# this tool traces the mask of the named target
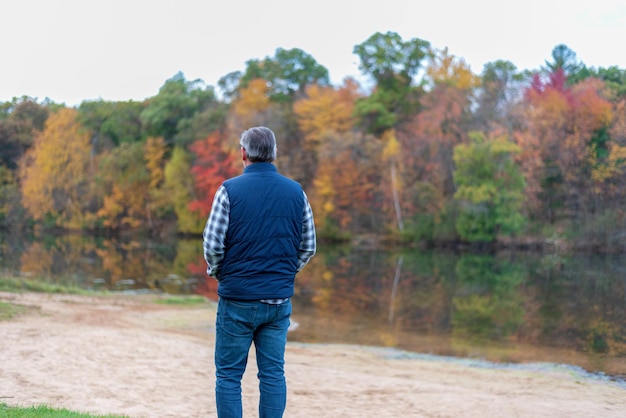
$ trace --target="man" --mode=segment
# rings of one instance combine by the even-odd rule
[[[242,417],[241,380],[246,368],[249,349],[254,341],[257,361],[260,395],[259,418],[282,417],[286,404],[286,384],[284,374],[284,354],[292,307],[290,299],[293,295],[295,276],[308,262],[316,251],[316,238],[312,209],[300,184],[278,173],[274,163],[277,148],[274,133],[266,127],[254,127],[244,132],[240,139],[243,174],[225,181],[217,190],[203,236],[204,257],[208,265],[208,274],[218,279],[218,294],[219,298],[216,323],[215,361],[216,369],[216,400],[218,417]]]

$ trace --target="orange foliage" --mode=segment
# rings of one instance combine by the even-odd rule
[[[358,136],[347,134],[339,136],[328,136],[320,150],[320,159],[314,182],[314,189],[310,197],[318,228],[323,228],[328,221],[341,228],[347,228],[353,225],[357,218],[367,216],[373,209],[373,195],[380,178],[376,165],[376,155],[380,154],[380,143]]]
[[[601,91],[604,87],[604,83],[598,79],[590,78],[573,86],[572,92],[576,100],[576,105],[574,109],[574,116],[577,129],[584,133],[588,136],[595,131],[610,124],[613,118],[612,107],[611,103],[601,95]]]
[[[585,206],[585,190],[590,191],[591,173],[592,167],[597,164],[595,139],[601,129],[608,128],[613,118],[612,105],[601,95],[604,85],[602,81],[590,78],[579,83],[570,88],[566,86],[563,71],[556,71],[545,84],[536,76],[526,95],[528,106],[525,113],[526,130],[515,132],[513,137],[523,150],[519,157],[527,183],[527,194],[528,202],[537,209],[540,205],[558,200],[565,206],[577,210],[583,210]],[[606,176],[609,171],[601,170],[595,174],[598,178]]]
[[[146,167],[144,146],[140,143],[125,143],[115,148],[103,156],[99,174],[104,188],[103,204],[98,213],[104,225],[111,228],[132,227],[139,227],[145,220],[150,219],[149,201],[150,191],[150,175]]]
[[[467,138],[463,122],[469,101],[466,91],[444,84],[439,84],[421,99],[423,110],[411,121],[398,130],[397,134],[402,148],[398,167],[400,176],[405,179],[405,184],[410,188],[417,182],[425,182],[430,184],[437,190],[441,191],[441,198],[451,197],[454,191],[453,178],[454,165],[452,157],[454,145],[466,142]],[[443,203],[439,202],[434,205],[440,208]]]

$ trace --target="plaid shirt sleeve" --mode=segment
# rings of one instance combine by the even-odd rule
[[[208,267],[207,271],[208,275],[214,277],[219,280],[220,268],[224,257],[225,249],[225,239],[229,224],[230,201],[226,190],[222,184],[217,190],[214,197],[211,212],[208,218],[203,234],[203,247],[204,257],[207,263]]]
[[[304,207],[302,225],[303,223],[302,235],[298,253],[298,272],[303,269],[316,252],[316,237],[314,221],[312,210],[306,194],[303,191],[304,199]]]

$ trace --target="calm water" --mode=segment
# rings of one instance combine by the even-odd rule
[[[546,362],[572,365],[618,377],[626,377],[626,256],[577,255],[506,253],[495,255],[438,253],[415,250],[401,252],[361,251],[347,247],[321,247],[318,254],[297,279],[293,319],[298,326],[289,336],[290,341],[361,344],[391,347],[417,352],[515,363]],[[19,237],[12,235],[0,239],[0,266],[4,271],[55,283],[98,289],[155,291],[182,294],[198,293],[215,300],[216,281],[206,278],[200,239],[159,242],[147,239],[94,237],[81,235],[33,237]]]

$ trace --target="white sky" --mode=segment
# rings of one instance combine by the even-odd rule
[[[139,100],[156,95],[164,82],[181,70],[188,80],[202,79],[206,84],[215,86],[221,77],[233,71],[243,71],[247,60],[274,56],[276,48],[301,48],[328,69],[333,83],[339,84],[348,74],[359,78],[358,59],[352,52],[353,47],[377,32],[395,31],[405,40],[421,38],[440,50],[447,46],[451,54],[465,59],[475,73],[480,74],[485,63],[499,59],[509,60],[520,69],[537,69],[550,59],[552,48],[561,43],[567,44],[587,66],[626,68],[626,0],[531,0],[521,1],[493,0],[211,0],[3,0],[0,4],[0,103],[25,94],[41,100],[47,97],[56,102],[74,106],[85,100]]]

